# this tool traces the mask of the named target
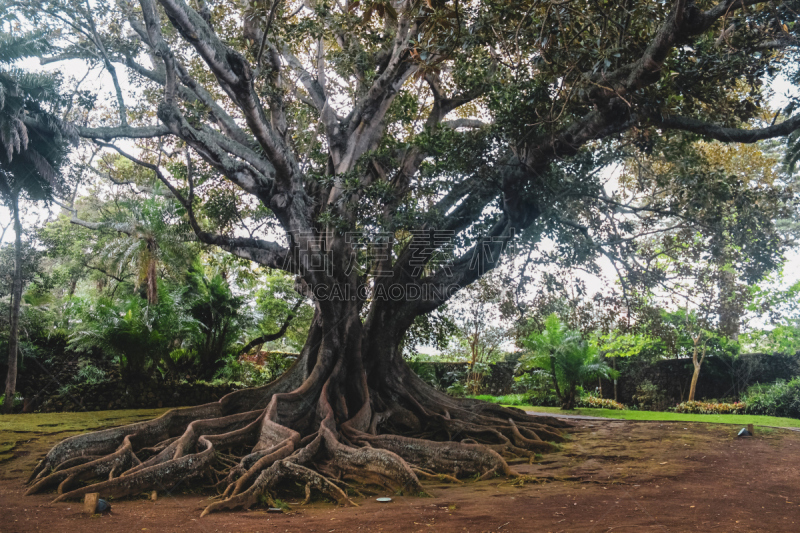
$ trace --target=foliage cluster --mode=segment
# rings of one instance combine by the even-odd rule
[[[664,393],[657,385],[648,380],[644,380],[636,386],[636,393],[632,398],[638,408],[645,410],[665,410],[668,402]]]
[[[744,414],[748,406],[746,402],[720,403],[693,401],[687,401],[681,403],[674,408],[674,412],[683,413],[708,414]]]
[[[530,351],[521,360],[523,368],[532,370],[536,373],[548,376],[552,381],[554,390],[564,409],[571,409],[575,406],[577,387],[583,383],[600,378],[611,378],[617,375],[607,364],[599,359],[599,350],[584,339],[578,331],[569,330],[554,312],[545,321],[544,329],[540,332],[533,331],[522,343]]]
[[[751,414],[796,418],[800,418],[800,376],[789,381],[782,380],[770,385],[758,385],[751,387],[743,399],[747,406],[747,412]]]
[[[627,409],[625,405],[612,399],[598,397],[594,395],[585,395],[580,397],[578,404],[580,407],[597,408],[619,410],[623,410]]]

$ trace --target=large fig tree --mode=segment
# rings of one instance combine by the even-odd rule
[[[800,114],[768,114],[766,84],[785,72],[790,80],[798,41],[800,2],[771,0],[569,1],[529,0],[303,0],[129,0],[81,2],[46,1],[15,5],[40,26],[60,29],[61,52],[45,61],[80,60],[106,71],[113,113],[90,115],[79,134],[144,166],[172,192],[197,240],[266,266],[296,274],[299,290],[314,298],[316,310],[306,343],[296,364],[282,378],[262,388],[236,392],[215,403],[171,411],[156,420],[70,438],[51,449],[32,476],[31,493],[58,486],[61,501],[93,492],[119,497],[224,470],[223,497],[204,512],[250,506],[283,481],[297,481],[348,504],[346,480],[382,485],[410,493],[423,492],[419,479],[437,474],[490,476],[513,473],[505,459],[550,450],[562,438],[559,421],[475,401],[449,397],[425,384],[403,362],[400,346],[414,320],[438,309],[457,291],[497,266],[502,252],[516,235],[529,240],[566,235],[592,257],[625,251],[635,235],[669,228],[672,220],[703,228],[703,221],[682,215],[695,198],[714,199],[701,175],[681,188],[655,181],[647,181],[647,203],[633,183],[630,196],[615,192],[604,169],[621,147],[649,150],[656,136],[684,134],[744,144],[788,135],[800,128]],[[261,228],[248,233],[217,222],[219,190],[227,191]],[[109,480],[82,488],[78,482],[99,477]],[[220,450],[230,450],[236,461],[220,458]]]

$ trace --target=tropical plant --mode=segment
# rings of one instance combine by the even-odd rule
[[[530,351],[521,360],[524,368],[533,369],[550,377],[556,394],[560,401],[562,409],[569,410],[574,408],[576,400],[576,392],[578,385],[600,377],[611,378],[616,376],[616,372],[598,359],[598,349],[583,339],[579,333],[568,329],[561,321],[555,313],[547,317],[543,330],[529,335],[521,344]]]
[[[136,287],[142,287],[149,304],[157,304],[159,295],[158,288],[159,274],[167,266],[173,270],[186,272],[197,252],[188,241],[179,224],[180,218],[178,206],[157,191],[144,199],[136,195],[123,195],[106,202],[99,198],[92,198],[74,205],[75,213],[88,212],[85,219],[71,217],[70,222],[87,228],[97,233],[91,242],[94,262],[93,267],[119,279],[130,273]]]
[[[192,329],[193,335],[190,345],[195,356],[198,375],[204,378],[213,376],[222,362],[230,356],[238,355],[239,350],[234,347],[241,342],[242,334],[252,320],[248,311],[243,297],[234,295],[229,285],[220,273],[207,276],[200,265],[195,264],[186,275],[187,288],[184,297],[188,304],[188,311],[198,327]]]
[[[122,375],[126,379],[144,379],[151,370],[158,369],[164,373],[177,370],[170,354],[188,338],[196,334],[198,323],[185,309],[184,295],[185,289],[168,287],[159,282],[160,299],[156,304],[149,304],[136,294],[116,302],[104,297],[95,303],[85,303],[74,310],[73,331],[68,345],[77,351],[86,351],[97,348],[117,357]]]

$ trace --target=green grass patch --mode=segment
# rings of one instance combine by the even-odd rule
[[[523,406],[527,404],[527,397],[523,394],[510,394],[499,396],[485,395],[480,395],[468,396],[471,398],[485,401],[493,403],[499,403],[508,406]]]
[[[76,434],[134,423],[158,417],[169,409],[151,409],[56,413],[40,413],[5,415],[0,415],[0,475],[0,479],[17,479],[27,477],[41,457],[54,445],[63,439]]]
[[[85,431],[129,424],[158,417],[169,409],[162,408],[160,409],[123,410],[82,412],[54,413],[39,413],[4,415],[0,415],[0,433],[13,432],[56,433],[66,431]]]
[[[757,425],[783,427],[795,427],[800,428],[800,420],[790,418],[740,414],[693,414],[669,412],[598,409],[592,408],[577,408],[571,411],[565,411],[555,407],[547,407],[524,405],[512,405],[515,407],[526,410],[547,413],[592,416],[604,418],[611,418],[631,420],[679,422],[694,422],[745,425],[751,423]]]

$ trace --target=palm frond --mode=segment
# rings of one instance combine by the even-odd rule
[[[41,56],[53,49],[48,40],[46,33],[41,31],[33,31],[18,34],[4,33],[0,33],[0,63],[11,63],[25,58]]]

